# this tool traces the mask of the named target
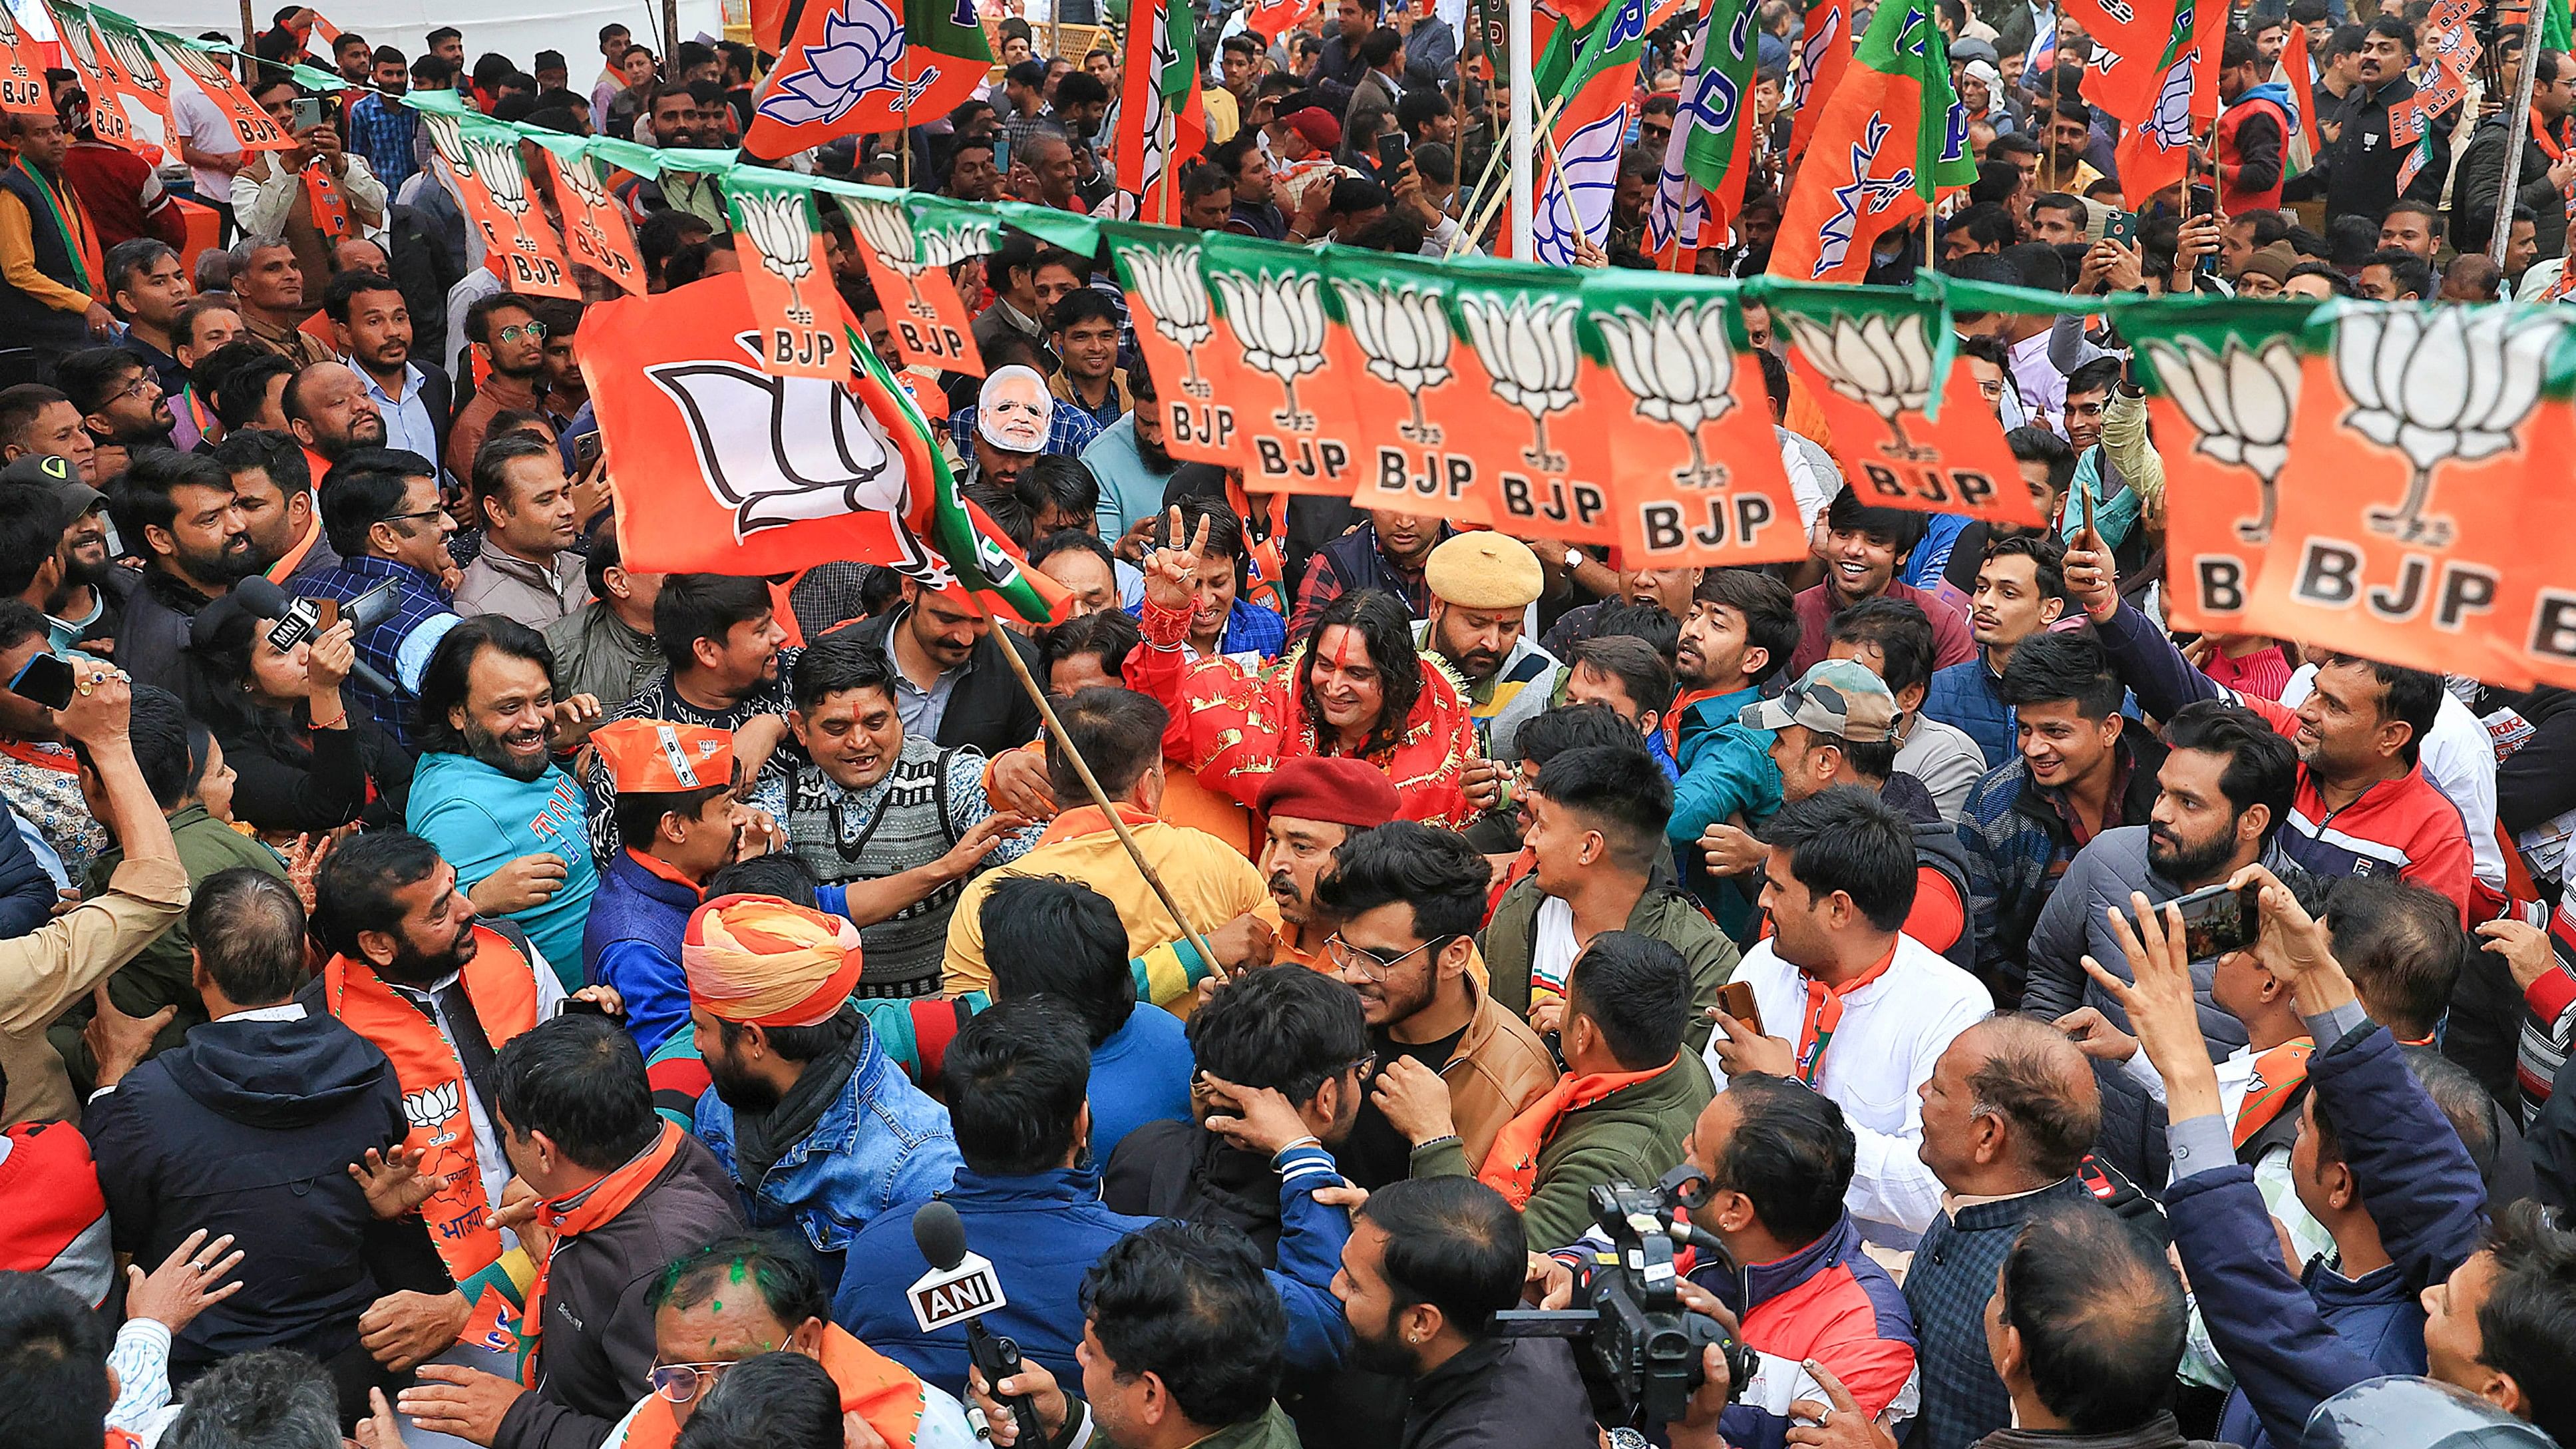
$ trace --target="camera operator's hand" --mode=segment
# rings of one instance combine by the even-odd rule
[[[1543,1310],[1563,1309],[1571,1305],[1575,1284],[1573,1269],[1566,1263],[1550,1254],[1531,1252],[1528,1257],[1522,1296],[1524,1304]]]
[[[1735,1392],[1723,1345],[1713,1343],[1703,1347],[1703,1383],[1692,1395],[1683,1418],[1666,1425],[1673,1449],[1717,1449],[1725,1443],[1719,1432],[1719,1419]],[[1685,1279],[1677,1285],[1677,1293],[1684,1310],[1717,1320],[1731,1337],[1739,1332],[1738,1320],[1709,1291]]]
[[[2227,882],[2232,890],[2252,884],[2259,884],[2260,927],[2253,949],[2257,964],[2292,987],[2297,1011],[2304,1016],[2319,1015],[2358,999],[2351,982],[2332,953],[2330,935],[2324,923],[2310,915],[2287,886],[2263,866],[2251,865],[2240,870]]]
[[[1204,1120],[1208,1130],[1237,1146],[1271,1158],[1288,1145],[1315,1135],[1283,1093],[1274,1088],[1251,1088],[1231,1084],[1210,1073],[1201,1072],[1211,1098],[1211,1114]]]
[[[1380,1071],[1370,1098],[1392,1128],[1414,1146],[1457,1135],[1453,1120],[1451,1093],[1442,1077],[1418,1059],[1398,1055]]]
[[[982,1413],[989,1427],[992,1444],[1014,1446],[1017,1436],[1017,1420],[1000,1400],[1025,1396],[1037,1414],[1039,1426],[1050,1441],[1061,1437],[1071,1412],[1071,1403],[1047,1367],[1025,1358],[1019,1371],[994,1386],[988,1384],[979,1368],[970,1367],[967,1384],[969,1405]]]
[[[1895,1449],[1896,1438],[1864,1410],[1836,1377],[1819,1362],[1810,1359],[1803,1364],[1806,1373],[1826,1392],[1830,1403],[1819,1403],[1811,1399],[1794,1400],[1789,1411],[1793,1420],[1809,1420],[1813,1423],[1796,1423],[1785,1433],[1786,1443],[1809,1449]]]

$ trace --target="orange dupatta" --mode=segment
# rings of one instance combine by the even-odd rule
[[[1538,1156],[1564,1115],[1595,1104],[1621,1090],[1658,1077],[1678,1064],[1676,1060],[1646,1071],[1605,1073],[1561,1077],[1548,1093],[1511,1120],[1498,1132],[1477,1176],[1479,1181],[1503,1194],[1516,1211],[1524,1208],[1535,1190]]]
[[[2232,1145],[2240,1149],[2281,1114],[2307,1080],[2308,1063],[2315,1050],[2312,1039],[2301,1037],[2264,1051],[2255,1057],[2255,1069],[2231,1132]]]
[[[676,1125],[663,1119],[655,1144],[577,1194],[541,1203],[536,1212],[544,1231],[534,1279],[526,1293],[521,1338],[531,1348],[523,1360],[523,1382],[533,1388],[537,1347],[541,1346],[543,1299],[549,1285],[551,1261],[567,1240],[610,1222],[631,1207],[675,1156],[684,1135]]]
[[[857,1413],[888,1445],[909,1446],[917,1439],[925,1398],[921,1380],[901,1365],[891,1361],[838,1326],[826,1322],[819,1360],[838,1388],[843,1413]],[[629,1423],[624,1441],[614,1449],[671,1449],[679,1432],[666,1400],[649,1392]]]
[[[1822,1057],[1842,1019],[1845,996],[1881,978],[1892,965],[1895,949],[1892,944],[1888,954],[1864,973],[1839,987],[1829,987],[1811,977],[1805,977],[1807,1001],[1795,1058],[1795,1072],[1800,1081],[1812,1087],[1821,1068]]]

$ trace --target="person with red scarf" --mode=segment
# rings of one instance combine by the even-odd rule
[[[1499,777],[1477,753],[1473,719],[1457,685],[1443,669],[1426,666],[1412,643],[1410,618],[1400,601],[1370,590],[1343,596],[1324,607],[1303,646],[1256,673],[1223,656],[1189,661],[1184,647],[1191,621],[1191,592],[1207,530],[1203,521],[1189,547],[1156,549],[1145,560],[1146,594],[1142,608],[1143,647],[1131,651],[1122,670],[1126,686],[1160,701],[1171,715],[1163,739],[1164,756],[1195,772],[1203,786],[1256,808],[1262,787],[1281,762],[1314,755],[1361,757],[1387,773],[1399,793],[1399,817],[1461,829],[1499,797]],[[1167,537],[1182,537],[1176,510]]]
[[[535,1198],[504,1210],[536,1265],[518,1327],[523,1367],[520,1381],[449,1363],[423,1365],[417,1385],[398,1394],[393,1407],[417,1428],[451,1434],[490,1449],[595,1449],[632,1405],[633,1385],[646,1382],[656,1360],[654,1329],[644,1290],[676,1257],[742,1228],[729,1179],[705,1147],[655,1112],[642,1057],[624,1031],[603,1016],[581,1014],[548,1020],[503,1045],[491,1067],[498,1130],[510,1161]]]

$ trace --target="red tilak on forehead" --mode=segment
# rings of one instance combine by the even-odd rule
[[[1345,629],[1338,647],[1328,658],[1337,669],[1346,672],[1356,666],[1364,666],[1368,663],[1363,642],[1356,630]]]

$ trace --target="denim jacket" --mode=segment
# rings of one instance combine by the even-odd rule
[[[796,1226],[821,1258],[827,1290],[838,1284],[844,1254],[857,1232],[876,1216],[898,1205],[923,1201],[948,1188],[961,1164],[945,1108],[909,1082],[870,1032],[862,1058],[837,1099],[806,1138],[786,1147],[758,1185],[742,1184],[736,1164],[734,1112],[711,1087],[697,1102],[696,1131],[742,1191],[747,1219],[756,1230]]]

